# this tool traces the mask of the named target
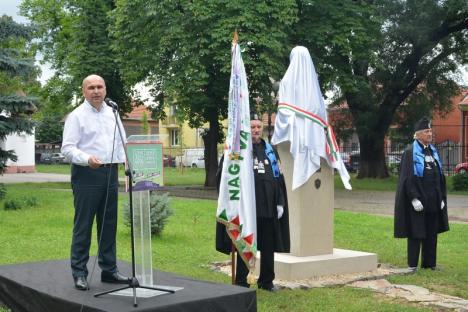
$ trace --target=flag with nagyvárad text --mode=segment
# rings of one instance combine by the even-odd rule
[[[228,131],[224,149],[224,159],[220,184],[217,213],[217,221],[225,225],[227,233],[244,261],[249,268],[253,268],[255,264],[256,247],[256,212],[253,169],[249,98],[247,79],[239,45],[235,39],[232,49],[232,59],[228,106]]]

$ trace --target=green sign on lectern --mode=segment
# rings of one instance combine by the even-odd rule
[[[163,186],[163,160],[162,143],[149,140],[142,140],[130,141],[133,136],[128,139],[127,147],[128,163],[132,171],[132,183],[133,191],[153,190]]]

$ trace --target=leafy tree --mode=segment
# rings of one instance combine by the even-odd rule
[[[63,115],[52,114],[50,115],[43,115],[37,125],[36,130],[36,141],[43,143],[47,143],[62,142],[63,125],[63,121],[62,123]]]
[[[83,79],[90,74],[97,74],[103,77],[106,82],[107,95],[119,104],[119,112],[124,113],[131,111],[130,91],[125,88],[115,60],[115,54],[112,50],[108,32],[109,19],[108,14],[114,7],[114,0],[59,0],[55,1],[39,0],[24,0],[21,6],[21,12],[31,20],[37,29],[36,37],[40,39],[38,45],[44,56],[44,60],[50,62],[57,73],[55,79],[61,80],[62,88],[68,98],[75,96],[81,97],[81,84]],[[70,84],[71,88],[63,85]]]
[[[305,1],[298,1],[300,20],[296,28],[296,39],[308,47],[312,54],[325,89],[338,85],[337,102],[346,101],[359,138],[361,151],[359,178],[372,177],[383,178],[388,176],[384,152],[384,138],[391,124],[397,122],[404,125],[412,125],[412,121],[435,110],[446,111],[449,98],[458,91],[455,80],[458,64],[466,64],[467,58],[468,30],[468,7],[465,0],[416,0],[396,1],[392,0],[372,1],[342,1],[338,0],[322,1]]]
[[[8,135],[15,133],[26,133],[31,134],[34,125],[29,115],[35,110],[35,98],[23,94],[35,80],[37,76],[37,69],[35,68],[33,59],[34,51],[30,50],[28,45],[31,37],[31,29],[24,25],[14,22],[11,17],[4,15],[0,17],[0,141],[5,140]],[[0,173],[4,172],[8,159],[16,161],[17,157],[12,150],[4,150],[0,148]]]
[[[36,129],[36,140],[43,143],[61,142],[64,123],[63,121],[67,113],[73,108],[68,104],[73,102],[72,96],[74,88],[70,82],[64,78],[61,78],[55,75],[49,79],[46,84],[37,90],[36,92],[41,102],[40,110],[33,116],[37,124]]]
[[[148,119],[148,115],[147,115],[146,111],[144,111],[141,120],[141,133],[145,135],[150,133],[150,127]]]
[[[214,186],[217,166],[217,143],[222,142],[223,132],[219,120],[227,117],[227,100],[231,60],[230,51],[233,32],[238,29],[243,58],[249,80],[249,88],[251,99],[259,96],[267,101],[273,89],[269,77],[278,79],[284,72],[290,47],[288,41],[290,27],[296,19],[295,1],[291,0],[274,1],[220,0],[194,1],[185,0],[177,1],[164,0],[158,1],[132,0],[122,0],[117,2],[117,7],[113,15],[115,23],[112,29],[116,52],[120,51],[118,56],[125,78],[132,84],[143,81],[152,88],[152,93],[158,104],[153,110],[153,118],[164,117],[163,107],[168,103],[177,103],[179,114],[185,117],[191,127],[198,128],[208,121],[210,127],[203,137],[205,148],[206,186]]]

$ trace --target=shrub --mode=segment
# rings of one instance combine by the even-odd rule
[[[18,210],[23,208],[24,207],[34,207],[38,205],[37,200],[37,198],[33,196],[29,196],[21,200],[15,199],[6,200],[4,203],[4,210]]]
[[[163,194],[158,194],[155,192],[150,192],[150,213],[151,235],[160,235],[164,227],[167,222],[168,217],[172,215],[173,211],[170,207],[170,201],[167,193]],[[131,224],[130,211],[128,203],[124,205],[124,216],[125,224],[130,227]]]
[[[26,197],[24,200],[25,205],[29,207],[34,207],[38,205],[37,198],[33,196],[29,196],[31,197]]]
[[[6,189],[4,184],[2,183],[0,183],[0,200],[3,200],[5,198],[6,194]]]
[[[392,174],[399,175],[399,170],[400,164],[398,163],[392,163],[388,165],[388,171],[392,173]]]
[[[11,200],[6,200],[4,203],[4,210],[18,210],[23,208],[24,202],[14,199],[9,199]]]
[[[453,176],[452,180],[453,186],[453,190],[457,191],[461,191],[468,190],[468,173],[464,172],[466,173],[460,173]]]

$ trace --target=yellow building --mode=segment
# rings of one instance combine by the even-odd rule
[[[158,133],[160,135],[160,139],[163,144],[164,154],[170,155],[174,157],[183,155],[185,149],[191,149],[204,148],[204,143],[202,138],[203,130],[209,127],[208,122],[199,128],[192,128],[189,126],[187,121],[180,121],[176,119],[177,111],[177,105],[174,104],[164,109],[167,117],[163,120],[159,120],[157,135]],[[262,116],[262,121],[264,126],[263,131],[263,137],[266,141],[272,134],[273,130],[268,131],[268,114],[264,113]],[[222,121],[221,125],[223,128],[225,134],[227,134],[227,119]],[[275,113],[273,113],[270,120],[271,129],[273,128],[275,117]],[[223,144],[218,144],[218,152],[221,153],[223,149]],[[154,135],[156,132],[152,131]],[[152,129],[154,127],[150,125]]]
[[[184,149],[204,148],[204,143],[202,137],[204,127],[208,127],[208,123],[200,128],[191,128],[186,121],[181,122],[176,119],[177,110],[177,105],[172,105],[169,107],[165,108],[167,119],[159,121],[159,132],[162,143],[163,143],[164,153],[173,156],[177,156],[182,155]]]
[[[204,143],[202,137],[203,130],[209,127],[208,123],[204,124],[201,128],[190,128],[187,121],[179,122],[176,117],[177,109],[177,105],[173,105],[165,109],[167,119],[159,121],[159,132],[164,149],[164,153],[175,157],[182,155],[185,149],[204,148]],[[269,120],[267,112],[262,115],[263,129],[263,137],[266,141],[272,135],[274,122],[275,122],[275,113],[272,114],[270,120]],[[227,119],[222,121],[221,125],[223,128],[225,135],[227,134]],[[218,144],[218,152],[222,154],[223,144]],[[270,124],[270,132],[268,129]]]

